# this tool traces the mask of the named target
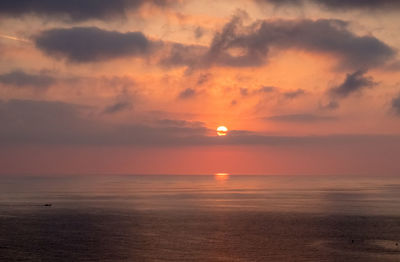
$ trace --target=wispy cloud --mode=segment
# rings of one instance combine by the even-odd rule
[[[1,39],[2,38],[16,41],[28,43],[31,43],[31,41],[27,39],[17,37],[9,35],[1,34],[0,35]]]

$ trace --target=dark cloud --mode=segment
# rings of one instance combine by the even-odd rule
[[[347,74],[346,78],[342,84],[329,90],[330,94],[337,97],[344,98],[354,93],[359,92],[366,88],[371,88],[377,84],[377,83],[374,82],[372,77],[368,77],[364,75],[367,72],[363,70],[358,70],[353,73],[349,74]]]
[[[214,63],[222,65],[238,67],[255,66],[261,65],[268,50],[268,43],[255,43],[246,39],[252,36],[255,32],[248,31],[250,32],[243,34],[238,33],[239,29],[243,27],[242,22],[242,17],[240,15],[232,17],[234,18],[225,25],[223,29],[215,34],[205,58],[205,63]],[[239,50],[240,54],[236,55],[229,52],[235,49]]]
[[[106,107],[103,112],[103,113],[108,114],[113,114],[118,113],[122,111],[128,110],[132,108],[132,103],[129,101],[120,101]]]
[[[2,74],[0,76],[0,83],[2,84],[19,88],[26,88],[33,87],[39,89],[46,89],[57,81],[52,77],[48,75],[42,73],[40,74],[33,74],[25,73],[24,71],[20,70],[16,70],[8,73]]]
[[[392,99],[392,108],[397,115],[400,116],[400,93],[398,96]]]
[[[311,114],[288,114],[286,115],[277,115],[264,118],[265,120],[281,122],[292,122],[311,123],[328,121],[332,121],[337,119],[336,117],[328,116],[323,116]]]
[[[354,9],[367,9],[371,10],[382,9],[396,9],[400,8],[400,2],[397,0],[257,0],[255,1],[266,3],[271,3],[277,6],[287,5],[291,5],[300,6],[309,3],[311,3],[319,5],[329,9],[339,10]]]
[[[254,95],[259,94],[265,94],[274,92],[278,90],[276,87],[270,86],[262,86],[261,88],[254,90],[251,92],[246,88],[241,88],[239,89],[242,96]]]
[[[38,48],[48,55],[58,57],[65,58],[70,61],[80,63],[100,61],[116,58],[132,56],[143,56],[147,54],[151,48],[152,42],[145,37],[141,32],[132,32],[122,33],[114,31],[109,31],[94,27],[74,27],[66,29],[53,29],[42,32],[35,37],[35,43]]]
[[[161,6],[164,6],[173,1],[167,0],[115,0],[111,1],[107,0],[70,0],[66,1],[50,0],[2,0],[0,3],[0,15],[17,16],[29,14],[33,14],[43,16],[47,16],[60,19],[61,18],[79,21],[90,19],[107,19],[115,17],[125,17],[127,11],[137,9],[144,4],[149,4]]]
[[[204,34],[204,28],[203,28],[199,26],[194,30],[194,34],[196,39],[200,39]]]
[[[296,89],[298,90],[284,92],[283,94],[282,94],[285,98],[290,99],[296,98],[305,94],[307,93],[302,89]]]
[[[273,92],[277,90],[277,88],[273,86],[262,86],[261,88],[257,90],[257,92],[262,93],[269,93]]]
[[[349,31],[347,22],[341,20],[327,19],[311,20],[307,19],[289,20],[268,20],[258,21],[248,26],[244,25],[241,16],[235,16],[230,22],[225,25],[221,31],[216,33],[206,53],[201,56],[190,48],[175,48],[167,60],[170,65],[188,65],[193,68],[200,67],[208,67],[214,65],[218,65],[234,67],[244,67],[259,66],[266,63],[271,48],[279,50],[296,49],[330,54],[338,58],[341,62],[342,67],[349,68],[369,68],[384,64],[396,55],[396,51],[383,42],[371,35],[359,36]]]
[[[181,99],[186,99],[194,97],[197,93],[195,89],[191,88],[188,88],[184,89],[184,90],[180,92],[178,97]]]

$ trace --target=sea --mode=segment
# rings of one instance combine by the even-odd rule
[[[283,176],[265,175],[232,175],[225,173],[204,175],[110,175],[38,176],[0,175],[0,261],[253,261],[257,261],[358,262],[400,261],[400,177],[383,175],[369,176],[343,175],[339,176],[313,175]]]

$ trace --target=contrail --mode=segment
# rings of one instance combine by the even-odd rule
[[[2,38],[18,41],[23,42],[30,43],[31,41],[25,39],[19,38],[12,36],[1,34],[0,35],[1,39]]]

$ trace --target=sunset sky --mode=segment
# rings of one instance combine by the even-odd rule
[[[206,174],[220,172],[236,174],[320,174],[371,175],[400,174],[400,1],[396,0],[161,0],[76,0],[64,1],[42,0],[1,0],[0,5],[0,174]],[[217,136],[216,128],[223,125],[229,129],[227,136]]]

